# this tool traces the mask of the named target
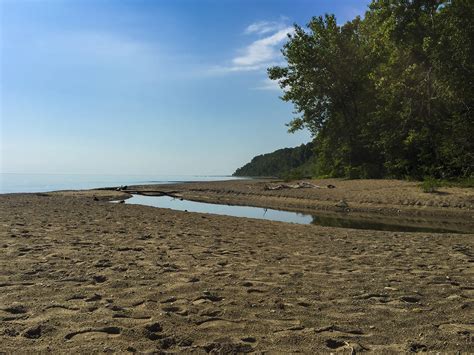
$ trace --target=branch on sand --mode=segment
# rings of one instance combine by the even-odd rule
[[[333,185],[328,185],[324,187],[307,182],[299,182],[295,184],[283,184],[269,185],[265,185],[264,190],[275,190],[290,189],[311,188],[316,188],[320,189],[329,188],[335,188],[335,186]]]
[[[148,196],[168,196],[174,198],[182,198],[182,197],[179,193],[179,191],[171,191],[151,190],[142,191],[136,190],[121,190],[119,191],[124,192],[130,194]]]
[[[119,187],[113,187],[99,188],[96,190],[109,190],[118,191],[129,194],[148,196],[169,196],[169,197],[181,199],[182,197],[179,193],[179,191],[174,191],[152,190],[134,190],[128,189],[128,186],[121,186]]]

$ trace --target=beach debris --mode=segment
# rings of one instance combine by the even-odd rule
[[[130,190],[126,189],[120,191],[130,194],[132,194],[146,196],[166,196],[181,200],[183,200],[182,195],[179,194],[179,191],[172,191],[152,190],[142,190],[144,191],[136,190]]]
[[[93,198],[94,201],[99,201],[99,198],[98,200],[97,196],[94,195]]]
[[[346,209],[349,207],[348,203],[343,199],[344,200],[340,200],[338,203],[337,202],[335,206],[339,208]]]
[[[241,338],[241,339],[243,342],[254,343],[256,342],[256,338],[251,336],[249,336],[245,337]]]
[[[427,346],[423,344],[419,343],[413,343],[408,345],[408,351],[417,353],[418,352],[426,352],[427,350]]]
[[[419,297],[413,296],[403,296],[399,298],[401,299],[400,300],[406,303],[416,303],[420,302],[421,299]]]
[[[254,351],[253,347],[251,346],[251,342],[236,341],[233,337],[224,336],[202,346],[200,347],[208,353],[215,354],[235,354],[239,353],[240,354],[249,353]]]
[[[323,187],[307,182],[298,182],[295,184],[282,184],[270,185],[268,184],[264,186],[264,190],[273,190],[290,189],[311,188],[323,188]]]
[[[128,185],[122,185],[124,186],[116,187],[112,187],[98,188],[94,190],[116,191],[118,191],[129,194],[148,196],[167,196],[178,199],[182,200],[183,198],[179,191],[174,191],[176,190],[171,191],[153,190],[135,190],[129,189]]]
[[[329,349],[337,349],[341,350],[343,349],[347,349],[351,355],[356,353],[370,350],[370,349],[364,346],[359,343],[355,342],[346,341],[342,339],[333,339],[329,338],[331,339],[326,339],[325,344]]]

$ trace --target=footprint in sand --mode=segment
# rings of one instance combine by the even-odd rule
[[[80,310],[78,307],[73,307],[65,305],[57,304],[52,304],[54,305],[50,305],[44,308],[43,311],[44,314],[49,313],[74,313]]]
[[[94,294],[94,295],[90,297],[85,299],[86,302],[91,302],[98,301],[102,299],[102,296],[99,294]]]
[[[439,329],[442,331],[447,333],[451,335],[455,334],[468,337],[469,338],[474,332],[474,325],[472,324],[453,323],[449,323],[447,324],[443,324],[439,325]]]
[[[177,313],[183,310],[180,307],[171,305],[172,306],[166,306],[162,307],[162,309],[164,312],[173,313]]]
[[[161,324],[157,322],[156,322],[149,324],[144,327],[145,331],[145,335],[147,339],[153,340],[157,340],[161,339],[165,336],[161,334],[158,334],[163,331]]]
[[[108,278],[102,275],[95,275],[92,277],[95,282],[98,283],[102,283],[106,281],[107,279]]]
[[[23,334],[24,337],[31,339],[38,339],[44,335],[46,333],[50,333],[54,328],[40,324],[26,330]]]
[[[241,321],[226,320],[221,318],[215,317],[214,317],[207,319],[194,322],[198,325],[199,330],[200,329],[218,329],[222,331],[224,330],[227,331],[244,328],[244,323],[243,325]]]
[[[27,313],[27,308],[23,305],[19,304],[17,305],[13,305],[9,307],[5,308],[3,308],[3,311],[13,314],[23,314]]]
[[[326,347],[327,347],[330,349],[336,349],[344,347],[348,345],[348,343],[344,341],[336,339],[327,339],[325,342]]]
[[[162,331],[162,327],[160,323],[156,322],[149,324],[145,326],[145,330],[155,333],[156,332],[160,332]]]
[[[111,327],[95,328],[89,328],[69,333],[65,336],[65,340],[70,340],[75,337],[79,335],[93,333],[102,333],[108,335],[117,335],[121,334],[121,328],[117,327],[109,326]]]
[[[218,354],[225,354],[248,353],[254,351],[251,345],[247,343],[243,343],[232,340],[231,338],[226,337],[224,338],[219,338],[214,341],[203,346],[203,348],[207,353]]]
[[[112,266],[113,265],[111,261],[107,259],[99,259],[94,265],[95,267],[100,268],[107,268]]]
[[[408,345],[408,351],[411,352],[417,353],[420,352],[426,352],[427,350],[427,346],[423,344],[419,343],[413,343]]]

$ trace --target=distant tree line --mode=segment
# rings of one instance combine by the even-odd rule
[[[286,148],[277,150],[271,153],[260,155],[255,157],[248,163],[235,171],[234,176],[254,176],[277,177],[299,177],[312,176],[313,174],[311,170],[314,163],[314,147],[312,142],[293,148]]]
[[[294,150],[282,149],[271,154],[255,157],[251,163],[237,170],[237,175],[279,175],[307,162],[311,156],[314,175],[357,178],[400,177],[422,178],[428,176],[441,178],[473,176],[474,160],[474,131],[473,112],[474,90],[474,0],[373,0],[363,20],[359,17],[342,25],[338,24],[334,15],[313,18],[305,29],[297,25],[282,50],[287,66],[275,66],[268,70],[270,78],[278,81],[284,92],[282,99],[293,103],[298,116],[288,124],[290,132],[308,128],[313,137],[314,155],[307,152],[307,144]]]

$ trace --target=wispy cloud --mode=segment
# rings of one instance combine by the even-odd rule
[[[259,37],[245,47],[240,50],[238,55],[230,60],[229,65],[214,67],[212,71],[224,73],[229,72],[254,71],[263,69],[273,65],[281,63],[282,60],[280,50],[281,46],[288,37],[288,35],[294,33],[294,28],[282,22],[276,22],[260,21],[247,26],[244,33],[251,35],[256,35]]]
[[[287,27],[267,37],[255,41],[245,48],[242,55],[234,58],[232,61],[233,65],[242,67],[259,65],[273,61],[280,55],[277,45],[281,44],[286,39],[288,34],[293,32],[293,27]]]
[[[55,71],[66,68],[82,72],[86,75],[93,75],[94,79],[107,77],[113,77],[115,81],[123,77],[127,80],[146,81],[155,80],[162,72],[160,64],[163,60],[155,44],[119,34],[89,30],[81,30],[61,33],[45,33],[32,44],[32,48],[38,57],[44,58],[49,57],[62,58]]]
[[[95,60],[100,58],[105,59],[128,59],[139,56],[149,55],[153,55],[153,49],[145,43],[128,38],[122,37],[104,32],[84,31],[65,33],[53,34],[37,41],[37,47],[41,50],[67,53],[75,56],[79,55],[89,57]]]
[[[268,21],[260,21],[251,24],[245,29],[244,33],[247,34],[251,34],[255,33],[260,34],[264,34],[280,30],[286,27],[286,25],[284,22]]]

